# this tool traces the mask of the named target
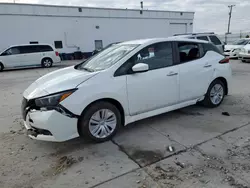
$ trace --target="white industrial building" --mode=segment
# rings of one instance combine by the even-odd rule
[[[179,33],[190,33],[193,29],[194,12],[163,11],[149,10],[114,9],[112,8],[98,8],[82,7],[43,5],[25,4],[20,4],[0,3],[0,20],[1,26],[0,33],[0,50],[4,49],[11,45],[33,43],[48,43],[53,45],[57,48],[59,52],[64,52],[68,53],[76,51],[89,52],[95,49],[109,44],[114,42],[118,42],[126,40],[157,37],[167,37]]]

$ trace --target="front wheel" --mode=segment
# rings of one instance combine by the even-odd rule
[[[215,80],[211,83],[205,96],[205,98],[202,103],[206,106],[212,108],[219,106],[222,102],[224,98],[225,94],[225,86],[223,82],[217,79],[218,80]]]
[[[96,142],[103,142],[109,140],[114,136],[121,125],[121,115],[118,109],[112,104],[108,102],[103,101],[92,104],[85,112],[84,112],[80,118],[78,127],[79,133],[80,135],[84,137],[92,140]]]
[[[41,63],[42,67],[47,68],[52,67],[53,62],[52,59],[48,58],[44,58]]]
[[[3,71],[4,67],[2,63],[0,63],[0,72]]]

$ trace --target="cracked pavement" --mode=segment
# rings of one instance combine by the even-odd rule
[[[164,187],[175,188],[198,188],[202,187],[211,188],[248,188],[250,184],[250,89],[249,83],[250,77],[250,65],[236,60],[232,60],[233,80],[230,95],[226,97],[222,105],[214,109],[209,109],[196,105],[140,121],[123,128],[111,141],[99,144],[89,143],[79,138],[63,143],[44,142],[32,140],[27,137],[21,121],[20,110],[20,102],[22,98],[22,93],[25,88],[40,76],[56,69],[78,63],[76,62],[64,62],[59,66],[48,69],[39,68],[8,71],[0,73],[0,154],[0,188],[58,188],[81,188],[132,188],[159,188]],[[228,112],[230,116],[222,115],[222,112]]]

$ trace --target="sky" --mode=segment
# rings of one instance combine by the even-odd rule
[[[250,32],[250,0],[144,0],[144,9],[166,10],[177,11],[195,11],[194,28],[194,32],[215,32],[219,34],[223,34],[227,31],[227,27],[229,14],[229,10],[228,5],[237,5],[233,8],[231,26],[230,32],[234,33],[245,32]],[[18,3],[46,4],[62,5],[83,6],[100,7],[123,8],[131,8],[140,9],[140,0],[55,0],[15,0],[17,4]],[[0,0],[0,2],[13,2],[14,0]]]

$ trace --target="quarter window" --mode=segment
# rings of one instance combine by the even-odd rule
[[[52,47],[47,45],[42,45],[38,46],[38,48],[40,52],[44,52],[53,51]]]
[[[208,37],[210,38],[210,39],[213,44],[217,45],[221,45],[221,41],[215,36],[213,35]]]
[[[217,52],[218,53],[222,55],[220,51],[216,46],[211,43],[204,43],[203,46],[203,50],[206,55],[206,52],[211,51]]]
[[[198,36],[197,39],[202,40],[209,41],[207,37],[208,36]]]
[[[178,45],[179,54],[180,62],[183,63],[185,62],[194,60],[200,58],[200,54],[199,47],[198,43],[183,42],[179,42]]]
[[[172,46],[170,42],[161,42],[163,43],[159,43],[151,45],[143,49],[134,56],[133,59],[135,63],[133,64],[143,63],[148,64],[149,68],[149,70],[152,70],[166,67],[174,65],[173,64],[173,59]]]

